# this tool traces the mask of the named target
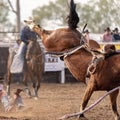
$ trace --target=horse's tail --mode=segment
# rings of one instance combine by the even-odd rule
[[[76,29],[77,27],[78,21],[79,23],[79,18],[77,13],[76,10],[76,3],[75,5],[74,0],[71,0],[70,3],[69,9],[70,7],[69,15],[67,16],[67,20],[69,28],[72,29]]]

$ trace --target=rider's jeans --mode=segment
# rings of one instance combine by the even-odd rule
[[[20,46],[16,55],[18,56],[21,55],[19,56],[24,56],[26,49],[26,44],[23,42],[21,42]]]

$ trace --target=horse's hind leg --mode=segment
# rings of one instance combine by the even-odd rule
[[[116,102],[119,91],[120,90],[118,90],[114,91],[114,92],[110,94],[110,97],[112,108],[114,115],[115,120],[120,120],[120,117],[117,110],[117,103]]]

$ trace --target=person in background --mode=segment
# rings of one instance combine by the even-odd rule
[[[113,41],[115,42],[120,41],[120,36],[118,28],[116,28],[112,31],[114,31],[113,34]]]
[[[102,40],[104,42],[112,42],[113,37],[112,36],[111,31],[109,27],[108,27],[103,31],[105,31],[103,35]]]
[[[19,39],[17,39],[15,45],[13,47],[14,52],[17,53],[18,50],[20,46],[21,40]]]
[[[34,25],[35,24],[35,20],[31,17],[27,18],[29,19],[24,20],[25,25],[21,31],[20,36],[20,38],[21,42],[20,47],[17,54],[25,53],[24,49],[25,49],[27,44],[28,44],[30,40],[37,40],[37,33],[31,30],[31,29]]]
[[[5,110],[5,112],[10,111],[12,109],[12,105],[10,105],[10,102],[6,92],[4,89],[2,84],[0,84],[0,100],[3,105],[3,106]]]
[[[3,106],[5,110],[5,112],[6,112],[10,111],[13,107],[15,105],[19,106],[17,107],[19,108],[25,106],[23,105],[22,96],[21,98],[20,93],[24,90],[20,89],[17,89],[13,96],[13,100],[11,101],[7,95],[6,91],[4,89],[2,84],[0,84],[0,100],[3,105]]]
[[[90,40],[89,31],[87,28],[84,32],[84,34],[83,34],[86,40],[85,42],[89,44],[89,38]]]
[[[20,93],[23,92],[23,89],[17,89],[14,93],[13,97],[14,101],[13,99],[13,104],[15,104],[19,107],[17,108],[24,107],[23,101],[21,96]]]

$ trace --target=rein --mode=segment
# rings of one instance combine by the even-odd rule
[[[41,54],[36,55],[38,56],[33,55],[33,57],[37,59],[42,56],[42,52]],[[34,58],[31,58],[27,60],[27,59],[25,60],[30,61]]]
[[[107,96],[113,92],[120,89],[120,86],[117,87],[111,90],[105,94],[96,101],[91,105],[87,108],[80,112],[75,113],[71,114],[67,114],[60,118],[58,119],[61,120],[68,119],[69,118],[81,115],[88,111],[98,104],[99,103]]]
[[[30,47],[29,49],[27,48],[26,54],[27,56],[31,55],[32,57],[37,59],[42,56],[42,53],[37,54],[39,55],[35,55],[31,52],[28,51],[30,51]],[[31,59],[26,61],[29,61],[33,58],[29,58]]]
[[[64,57],[64,58],[75,53],[77,51],[83,48],[90,53],[91,53],[91,54],[93,57],[88,66],[87,70],[87,74],[90,74],[88,73],[93,74],[94,74],[97,68],[98,63],[103,60],[104,60],[104,53],[101,52],[97,50],[92,49],[87,45],[89,44],[83,44],[85,45],[81,45],[70,49],[65,51],[59,52],[47,52],[45,53],[52,54],[55,56],[60,57]]]
[[[71,49],[60,52],[46,52],[44,53],[51,54],[52,54],[58,57],[62,57],[65,56],[70,55],[83,48],[84,48],[88,51],[89,53],[90,51],[91,50],[87,49],[86,48],[88,48],[86,44],[84,45],[82,45],[72,48]]]

